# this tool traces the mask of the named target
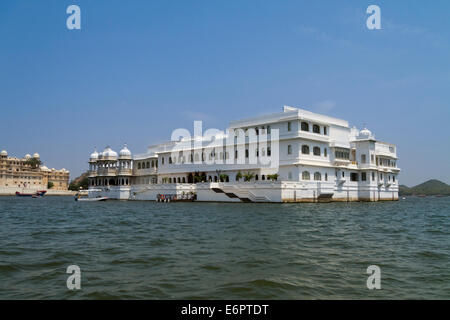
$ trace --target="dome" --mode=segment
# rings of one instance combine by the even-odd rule
[[[372,132],[365,127],[366,128],[362,129],[359,133],[358,138],[363,139],[370,139],[368,138],[372,139],[374,138]]]
[[[2,150],[0,153],[1,156],[7,156],[8,154],[6,150]]]
[[[42,171],[49,171],[49,170],[46,166],[42,166],[40,167]]]
[[[119,155],[120,157],[125,158],[130,158],[131,156],[131,151],[128,149],[126,143],[121,151],[120,149]]]
[[[99,154],[95,148],[93,153],[91,153],[90,158],[91,161],[94,161],[98,159],[99,158]]]
[[[24,158],[26,159],[30,159],[31,157],[31,155],[30,154],[26,154]]]
[[[117,158],[117,156],[118,156],[116,152],[112,150],[108,145],[104,150],[102,154],[102,158]]]
[[[33,158],[39,159],[40,157],[41,156],[37,153],[34,153],[33,156]]]

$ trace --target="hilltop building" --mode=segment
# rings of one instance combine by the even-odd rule
[[[34,153],[32,157],[29,153],[22,158],[12,157],[8,156],[7,150],[0,151],[0,189],[3,191],[19,191],[23,189],[43,190],[47,190],[48,182],[52,182],[53,184],[52,190],[68,190],[69,178],[69,172],[65,169],[57,170],[53,168],[49,170],[46,166],[40,165],[33,165],[38,162],[30,161],[33,159],[40,161],[40,154]]]
[[[231,122],[227,132],[204,136],[198,135],[149,147],[146,153],[133,156],[126,146],[118,153],[107,147],[101,152],[93,151],[89,161],[89,195],[120,199],[155,200],[161,195],[178,195],[195,194],[197,201],[258,202],[294,202],[398,200],[398,183],[397,150],[395,145],[376,140],[371,131],[366,128],[360,130],[350,127],[347,121],[296,108],[285,106],[282,112]],[[271,158],[270,164],[262,160]]]

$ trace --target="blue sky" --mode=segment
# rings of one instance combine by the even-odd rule
[[[145,153],[146,146],[167,140],[174,128],[192,128],[194,120],[203,120],[205,128],[226,128],[230,120],[280,111],[283,105],[297,106],[344,119],[360,128],[365,122],[378,139],[397,144],[401,171],[400,182],[411,186],[434,177],[450,184],[449,157],[450,77],[450,1],[252,1],[248,0],[206,1],[79,1],[73,0],[33,1],[0,1],[0,148],[18,156],[38,151],[47,166],[70,169],[72,179],[86,169],[88,157],[96,145],[100,150],[107,144],[119,151],[125,141],[134,153]],[[380,5],[382,30],[369,31],[366,27],[366,8],[371,4]],[[71,3],[81,6],[81,30],[68,30],[66,9]]]

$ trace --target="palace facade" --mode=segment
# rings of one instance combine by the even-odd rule
[[[46,166],[40,165],[40,155],[36,152],[32,157],[29,153],[22,158],[12,157],[8,156],[7,150],[0,151],[0,189],[4,192],[9,191],[11,192],[15,190],[20,191],[23,189],[40,190],[47,190],[48,184],[49,182],[53,183],[52,190],[68,190],[69,180],[69,171],[65,170],[66,169],[57,170],[53,168],[49,170]]]
[[[351,128],[347,121],[296,108],[284,106],[282,112],[231,122],[225,133],[220,131],[189,134],[182,130],[176,132],[174,141],[148,147],[147,153],[133,156],[126,146],[118,153],[107,147],[101,152],[92,152],[89,162],[89,193],[90,197],[103,196],[118,199],[141,200],[155,200],[162,195],[195,195],[197,201],[254,202],[298,202],[398,200],[398,182],[397,151],[395,145],[377,140],[370,130]]]

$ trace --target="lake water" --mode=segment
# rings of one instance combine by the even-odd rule
[[[77,203],[70,197],[48,197],[40,199],[0,197],[0,299],[260,299],[450,299],[450,198],[409,198],[396,202],[304,204],[168,203],[112,201],[92,203]],[[81,291],[69,291],[66,286],[66,267],[73,264],[81,267]],[[381,269],[381,290],[367,290],[368,265],[378,265]]]

